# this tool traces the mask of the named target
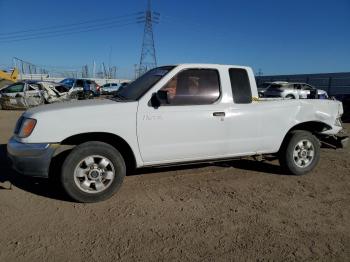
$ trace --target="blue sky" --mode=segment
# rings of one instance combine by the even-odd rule
[[[152,0],[153,10],[161,13],[160,23],[154,27],[158,64],[170,64],[188,62],[236,64],[252,66],[256,70],[261,69],[265,75],[270,74],[335,72],[350,71],[350,0],[319,1],[307,0],[280,1],[276,0],[245,1],[227,0],[176,0]],[[18,57],[35,64],[62,69],[79,68],[86,63],[91,67],[94,60],[99,64],[104,62],[118,67],[120,75],[131,75],[133,65],[139,63],[142,43],[143,25],[137,24],[132,16],[120,22],[133,24],[90,32],[16,42],[0,42],[0,66],[11,65],[13,56]],[[31,1],[20,0],[16,1],[0,0],[0,39],[10,36],[4,33],[62,25],[97,19],[109,19],[141,11],[146,8],[146,0],[112,1],[70,1],[66,0],[54,1],[35,0]],[[81,25],[81,29],[89,29],[89,26]]]

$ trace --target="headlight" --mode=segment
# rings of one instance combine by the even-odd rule
[[[29,136],[31,136],[30,135],[34,129],[37,121],[34,119],[29,118],[21,117],[18,121],[15,131],[15,135],[16,134],[21,138],[25,138]]]

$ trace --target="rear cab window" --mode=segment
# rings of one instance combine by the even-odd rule
[[[248,73],[245,69],[239,68],[229,68],[229,73],[231,84],[233,99],[234,103],[237,104],[248,104],[252,102],[252,95],[250,82],[249,78]]]

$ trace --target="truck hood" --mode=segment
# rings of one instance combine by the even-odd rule
[[[95,108],[95,109],[108,106],[113,104],[114,106],[117,102],[107,99],[97,99],[95,100],[80,100],[68,101],[63,103],[59,103],[47,105],[43,105],[33,108],[27,110],[24,114],[24,116],[29,117],[36,115],[57,113],[59,112],[64,114],[67,111],[72,112],[72,110],[82,111],[83,110],[88,110],[91,108]],[[117,103],[120,104],[124,104],[122,103]]]
[[[124,133],[124,131],[136,130],[133,125],[135,125],[138,102],[119,102],[107,99],[98,99],[94,100],[89,100],[59,103],[40,106],[28,110],[22,115],[26,117],[36,119],[37,123],[31,135],[27,138],[21,139],[17,138],[20,142],[29,143],[58,143],[71,136],[83,133],[99,132],[114,133]],[[134,129],[129,129],[131,124]]]

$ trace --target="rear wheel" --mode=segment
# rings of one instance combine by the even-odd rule
[[[288,173],[296,175],[303,175],[313,170],[319,161],[320,157],[320,143],[318,139],[311,133],[307,131],[300,131],[292,131],[289,136],[284,143],[279,153],[279,158],[280,164],[284,170]]]
[[[74,148],[64,161],[61,176],[61,182],[66,193],[74,200],[80,202],[96,202],[104,200],[112,196],[120,187],[125,176],[126,170],[124,159],[118,151],[114,147],[102,142],[86,142]]]

